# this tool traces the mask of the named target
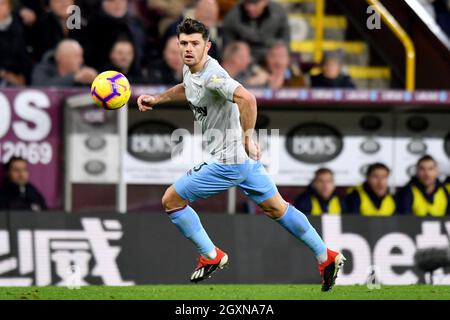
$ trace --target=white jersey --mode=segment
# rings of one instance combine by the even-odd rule
[[[200,122],[203,134],[207,140],[206,149],[212,156],[216,160],[221,163],[232,164],[241,163],[248,159],[242,141],[242,130],[240,122],[240,115],[238,107],[233,101],[233,96],[235,89],[241,84],[231,78],[227,72],[221,67],[218,61],[208,56],[207,60],[202,70],[196,73],[191,73],[189,68],[185,65],[183,69],[183,84],[185,88],[185,92],[188,103],[194,114],[195,120]]]

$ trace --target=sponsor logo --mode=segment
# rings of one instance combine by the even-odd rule
[[[182,137],[177,141],[172,140],[172,133],[177,129],[174,125],[160,121],[145,121],[134,125],[129,129],[128,136],[128,144],[127,148],[129,153],[138,159],[150,162],[156,162],[171,159],[172,151],[177,145],[183,141]]]
[[[291,156],[300,161],[313,164],[327,162],[333,160],[342,152],[343,146],[343,140],[342,136],[335,128],[323,123],[307,123],[294,128],[287,134],[286,141],[286,149]]]
[[[122,248],[116,242],[122,238],[122,226],[118,220],[103,220],[99,218],[82,218],[81,222],[82,230],[66,229],[19,229],[15,236],[4,230],[0,230],[0,256],[4,257],[0,261],[0,286],[59,285],[74,289],[90,284],[100,284],[120,286],[135,284],[130,281],[123,281],[116,260]],[[17,239],[17,243],[9,243],[13,239]],[[17,256],[12,256],[13,252],[17,252]],[[9,276],[12,272],[16,276]],[[114,241],[114,245],[109,242]]]

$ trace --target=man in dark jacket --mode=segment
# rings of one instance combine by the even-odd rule
[[[0,190],[0,210],[6,211],[11,210],[39,211],[46,210],[47,206],[44,198],[40,192],[29,181],[28,163],[24,159],[16,157],[13,157],[5,166],[7,176],[4,184]]]
[[[311,76],[311,86],[314,88],[348,88],[352,89],[356,87],[355,86],[350,77],[342,72],[342,57],[337,53],[330,53],[326,54],[322,63],[322,71],[319,75]]]
[[[101,69],[108,60],[111,50],[118,39],[126,38],[133,42],[135,53],[136,68],[140,68],[143,55],[143,51],[145,39],[144,30],[142,24],[135,16],[128,12],[128,0],[102,0],[101,5],[101,10],[91,18],[86,29],[86,38],[84,43],[82,43],[85,50],[86,63],[98,70]]]
[[[398,192],[396,197],[398,210],[400,213],[407,214],[412,214],[421,217],[441,217],[450,214],[449,196],[448,192],[442,183],[438,179],[439,174],[437,162],[430,155],[425,155],[418,160],[416,167],[416,176],[413,177],[409,183]]]
[[[346,210],[343,202],[335,192],[335,187],[333,173],[329,168],[320,168],[315,173],[313,181],[305,192],[299,195],[294,204],[294,206],[305,214],[320,215],[325,213],[338,215],[345,212]]]
[[[83,65],[83,50],[79,43],[74,40],[67,39],[62,41],[58,46],[54,52],[51,51],[45,54],[43,61],[35,66],[32,75],[32,85],[39,86],[47,86],[64,87],[84,85],[90,86],[97,75],[97,71],[94,69]]]
[[[20,20],[16,17],[12,15],[12,4],[11,0],[0,0],[0,87],[11,86],[20,86],[25,85],[26,81],[29,76],[29,71],[31,68],[31,60],[28,55],[24,38],[23,29]]]
[[[223,23],[224,40],[225,44],[239,40],[246,42],[250,45],[254,61],[258,63],[263,63],[268,49],[272,44],[278,40],[283,40],[288,46],[290,42],[290,29],[286,12],[282,6],[269,0],[244,0],[234,7],[226,16]]]
[[[383,163],[373,163],[368,168],[366,174],[366,180],[362,185],[355,187],[352,191],[346,198],[346,202],[348,213],[355,214],[359,214],[363,216],[376,216],[385,217],[393,215],[396,211],[396,207],[394,197],[390,194],[388,181],[390,173],[390,169]]]

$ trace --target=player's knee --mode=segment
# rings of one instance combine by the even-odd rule
[[[283,215],[285,211],[285,209],[279,206],[264,206],[266,207],[262,207],[262,209],[267,216],[273,219],[281,218]]]
[[[164,194],[162,198],[162,205],[165,211],[168,211],[179,208],[187,204],[187,201],[186,201],[179,196],[178,195],[174,190],[172,187],[169,187]]]

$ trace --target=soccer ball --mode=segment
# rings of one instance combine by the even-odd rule
[[[131,88],[128,80],[122,73],[115,71],[105,71],[98,75],[93,82],[91,86],[91,96],[94,102],[99,106],[105,109],[112,110],[120,108],[128,102],[131,94]]]

